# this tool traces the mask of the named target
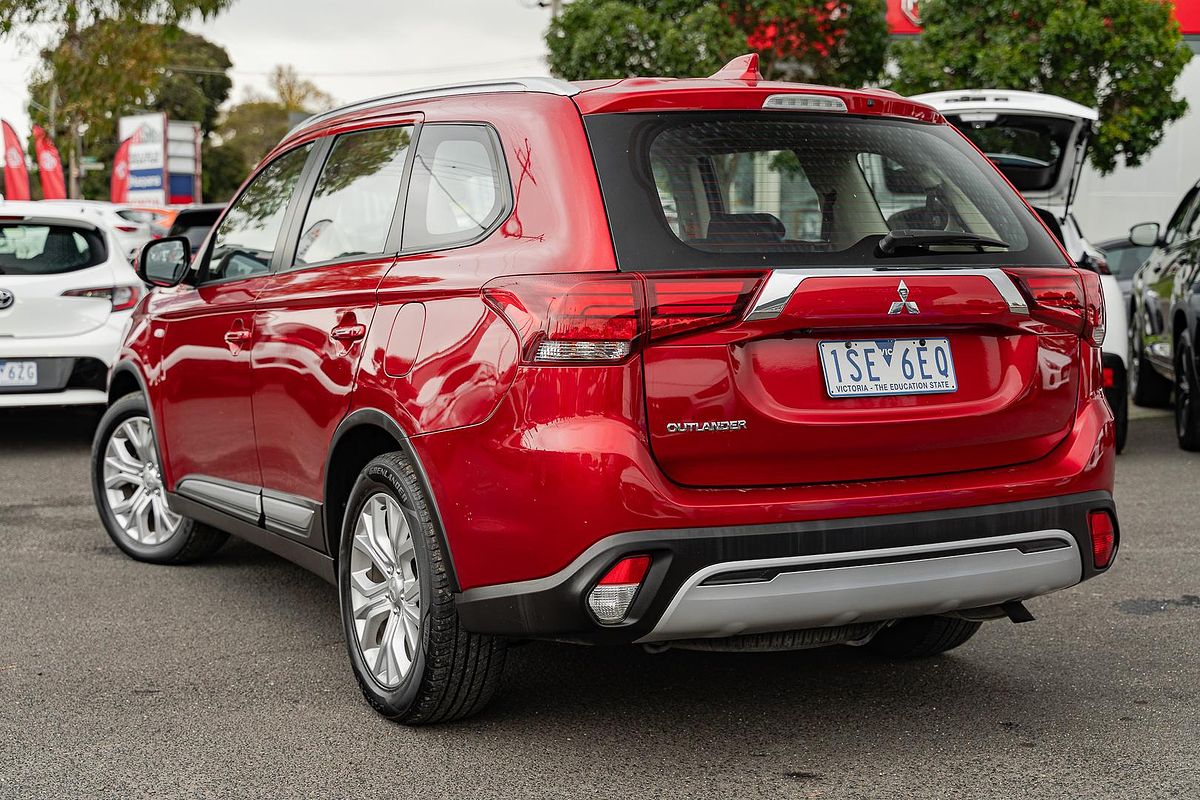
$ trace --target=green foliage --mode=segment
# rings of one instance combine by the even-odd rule
[[[740,2],[683,2],[679,0],[573,0],[551,24],[546,34],[550,67],[555,74],[569,80],[642,76],[703,76],[713,73],[734,57],[752,51],[760,53],[761,70],[767,79],[799,80],[857,85],[876,80],[882,72],[888,42],[884,0],[831,0],[825,3],[792,3],[775,0],[744,0]]]
[[[1172,94],[1176,79],[1190,58],[1169,4],[1155,0],[1008,0],[984,4],[962,0],[925,0],[921,5],[924,35],[895,49],[899,73],[894,88],[903,93],[969,88],[1009,88],[1051,93],[1100,110],[1100,128],[1092,143],[1091,161],[1103,174],[1111,171],[1120,163],[1135,167],[1161,141],[1165,125],[1184,116],[1188,103]]]

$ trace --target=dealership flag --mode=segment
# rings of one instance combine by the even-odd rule
[[[7,121],[0,121],[3,131],[4,165],[4,197],[10,200],[30,200],[29,180],[25,162],[24,149],[20,140],[15,131]]]
[[[61,199],[66,199],[65,179],[58,151],[50,138],[40,126],[34,125],[35,146],[40,179],[43,191],[43,198],[48,200]]]
[[[129,177],[129,156],[130,146],[134,138],[132,135],[121,142],[114,156],[113,163],[111,181],[110,200],[115,203],[125,203],[128,199]]]

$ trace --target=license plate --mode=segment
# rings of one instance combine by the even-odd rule
[[[831,398],[848,397],[954,393],[958,387],[949,341],[944,338],[902,339],[835,341],[823,341],[819,343],[823,374],[827,391]]]
[[[37,386],[38,376],[37,362],[31,361],[0,361],[0,387],[28,387]]]

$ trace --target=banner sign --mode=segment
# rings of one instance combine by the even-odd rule
[[[110,185],[110,200],[114,203],[128,203],[129,178],[129,152],[132,142],[132,137],[122,140],[114,156]]]
[[[4,189],[3,196],[9,200],[31,200],[29,179],[25,159],[24,148],[21,141],[15,131],[7,121],[0,121],[0,126],[3,130],[4,178]]]
[[[65,178],[59,153],[52,141],[43,129],[39,125],[34,125],[33,129],[39,176],[43,192],[43,199],[50,200],[67,199]]]
[[[890,33],[904,35],[919,34],[921,29],[919,0],[888,0],[887,9],[887,17]],[[1174,5],[1176,15],[1184,35],[1200,35],[1200,2],[1196,0],[1178,0]]]
[[[118,137],[121,142],[128,140],[126,202],[158,206],[167,204],[167,118],[165,113],[150,113],[119,118]]]

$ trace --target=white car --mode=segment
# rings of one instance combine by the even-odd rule
[[[122,252],[123,244],[95,215],[65,205],[40,202],[0,202],[0,408],[9,407],[105,404],[108,370],[114,361],[133,310],[147,290]]]
[[[1100,117],[1096,110],[1053,95],[1011,90],[983,89],[947,91],[916,95],[912,99],[932,105],[980,148],[1026,198],[1079,266],[1099,272],[1105,296],[1106,334],[1102,349],[1105,391],[1115,417],[1118,453],[1124,448],[1128,423],[1127,371],[1127,310],[1117,278],[1110,273],[1104,254],[1086,239],[1070,209],[1085,161],[1089,138]]]
[[[103,225],[111,230],[118,240],[120,252],[132,263],[142,248],[152,237],[151,225],[145,216],[145,212],[133,207],[104,201],[86,200],[53,200],[39,202],[49,207],[59,207],[95,217],[101,221]]]

